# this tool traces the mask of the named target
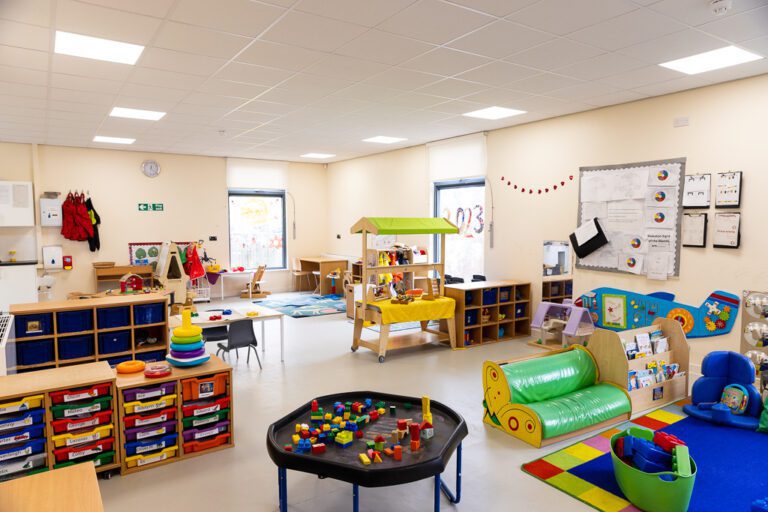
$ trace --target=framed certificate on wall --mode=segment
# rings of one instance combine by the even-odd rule
[[[740,208],[740,202],[742,173],[740,172],[732,172],[718,173],[717,177],[715,197],[715,208]]]

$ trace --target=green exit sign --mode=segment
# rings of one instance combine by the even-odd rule
[[[164,211],[164,203],[138,203],[138,211]]]

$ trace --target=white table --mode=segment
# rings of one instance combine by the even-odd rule
[[[246,319],[261,323],[262,353],[265,353],[265,322],[269,320],[278,320],[280,325],[280,340],[281,362],[284,362],[284,314],[279,311],[254,304],[246,309],[234,309],[231,315],[222,316],[221,320],[210,321],[209,316],[221,314],[216,311],[199,311],[199,316],[191,318],[193,325],[197,325],[203,328],[209,328],[221,326],[226,326],[235,321]],[[181,325],[181,315],[174,315],[169,318],[169,327],[173,328]],[[259,313],[258,316],[249,317],[245,314],[250,311],[255,311]]]
[[[249,298],[252,299],[252,292],[251,283],[255,274],[255,271],[246,270],[241,272],[222,272],[218,273],[219,278],[221,282],[220,289],[220,293],[222,301],[224,298],[225,285],[224,282],[226,277],[248,276],[248,286]]]

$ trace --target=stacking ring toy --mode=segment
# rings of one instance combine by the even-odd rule
[[[116,366],[117,372],[123,374],[137,373],[143,371],[146,365],[144,361],[136,360],[131,360],[120,363]]]

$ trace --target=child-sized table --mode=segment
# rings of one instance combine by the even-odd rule
[[[353,512],[359,512],[359,487],[380,487],[398,485],[433,477],[435,481],[434,494],[434,511],[440,511],[440,495],[442,490],[451,503],[459,503],[461,495],[461,442],[468,433],[467,425],[459,414],[439,402],[431,401],[430,406],[435,435],[429,440],[422,439],[420,450],[411,453],[408,436],[401,443],[403,450],[402,461],[397,461],[387,456],[382,457],[382,462],[363,465],[359,460],[359,454],[368,451],[364,441],[372,441],[371,432],[383,432],[396,428],[397,419],[408,419],[420,423],[422,419],[421,399],[368,391],[359,391],[318,397],[316,401],[325,412],[333,412],[333,403],[362,402],[368,397],[375,403],[383,400],[387,414],[361,427],[365,436],[361,439],[355,439],[350,447],[342,448],[331,442],[326,442],[326,452],[321,454],[287,452],[283,446],[291,445],[296,424],[310,423],[311,402],[307,403],[270,425],[267,435],[267,448],[270,457],[278,467],[278,475],[280,512],[287,512],[287,469],[318,475],[322,478],[331,478],[353,483]],[[456,494],[451,491],[441,477],[454,451],[456,451]],[[397,409],[393,417],[390,411],[390,405]],[[386,446],[392,442],[387,439]]]

